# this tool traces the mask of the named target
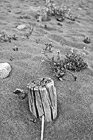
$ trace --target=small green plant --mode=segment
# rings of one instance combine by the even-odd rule
[[[52,42],[44,44],[46,45],[46,46],[44,50],[50,52],[52,52],[52,48],[54,47],[52,43]]]
[[[85,63],[83,59],[79,54],[71,53],[72,54],[67,54],[64,62],[64,67],[65,65],[66,69],[73,71],[80,71],[87,68],[88,67],[87,63]]]
[[[0,42],[10,42],[11,44],[11,40],[17,40],[19,38],[15,36],[17,35],[8,35],[7,33],[3,32],[1,32],[0,35]]]
[[[89,37],[85,37],[85,39],[83,41],[84,43],[89,44],[91,41]]]
[[[75,74],[72,73],[73,70],[73,72],[78,71],[80,71],[87,68],[88,67],[87,62],[86,64],[83,60],[83,58],[81,58],[81,56],[74,53],[66,54],[66,58],[63,60],[61,60],[59,51],[57,54],[57,59],[55,60],[54,56],[50,59],[47,54],[45,50],[44,55],[45,55],[47,59],[50,64],[53,71],[53,72],[58,79],[62,80],[64,76],[68,73],[72,75],[75,81],[76,81],[77,77],[73,75]]]
[[[72,76],[76,82],[77,77],[76,76],[75,77],[73,73],[66,69],[66,67],[64,65],[64,61],[60,59],[60,54],[58,51],[57,55],[57,59],[55,60],[54,56],[50,59],[47,54],[45,51],[44,54],[46,56],[47,60],[49,63],[54,74],[58,79],[62,81],[63,80],[65,80],[63,78],[68,72],[71,76],[72,74]]]
[[[47,21],[51,19],[49,18],[53,16],[57,19],[56,20],[61,22],[65,20],[66,18],[70,20],[75,21],[75,18],[73,18],[70,12],[70,9],[66,6],[59,6],[54,3],[54,1],[49,0],[48,3],[47,1],[44,7],[45,8],[42,8],[39,12],[36,17],[39,18],[39,16],[41,21]]]

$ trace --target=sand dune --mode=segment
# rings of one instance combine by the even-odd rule
[[[43,0],[0,0],[0,33],[4,32],[11,36],[15,34],[18,38],[18,40],[12,40],[10,44],[10,42],[0,42],[0,62],[8,62],[12,67],[12,71],[8,78],[4,79],[0,79],[0,140],[40,140],[40,124],[41,126],[39,119],[36,124],[29,120],[34,117],[29,111],[27,99],[21,101],[17,96],[12,93],[17,88],[21,88],[27,91],[27,84],[30,80],[45,76],[51,77],[55,81],[55,85],[57,90],[58,102],[58,117],[54,122],[45,124],[44,140],[93,140],[93,29],[93,0],[77,0],[79,1],[71,0],[57,0],[56,3],[59,4],[63,3],[71,8],[72,15],[78,17],[75,21],[71,21],[67,19],[61,23],[63,26],[59,26],[57,21],[54,19],[48,22],[37,22],[34,16],[39,8],[44,6],[45,1]],[[77,80],[78,81],[74,82],[70,79],[69,81],[66,80],[61,82],[56,79],[53,75],[49,66],[47,62],[41,60],[45,60],[45,56],[41,53],[45,47],[45,43],[48,43],[49,41],[53,41],[54,49],[60,51],[63,57],[72,47],[78,52],[81,53],[84,51],[83,49],[85,46],[87,55],[84,55],[84,60],[89,63],[90,68],[78,73],[73,73],[77,76]],[[89,36],[91,40],[91,44],[84,44],[83,40],[85,36]],[[22,30],[17,29],[18,24],[25,24],[26,28]],[[26,36],[29,31],[30,27],[34,27],[32,34],[27,38]],[[16,45],[18,47],[18,51],[14,51],[13,49]],[[43,28],[46,23],[47,25],[47,29]]]

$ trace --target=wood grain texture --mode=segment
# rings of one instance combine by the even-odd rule
[[[37,82],[35,85],[34,83],[34,88],[30,86],[33,86],[33,84],[30,83],[29,86],[29,94],[28,98],[29,102],[29,108],[30,110],[36,118],[40,118],[44,115],[45,116],[45,120],[48,122],[49,122],[55,119],[57,115],[57,101],[56,88],[55,88],[53,80],[49,78],[50,82],[49,81],[45,83],[47,84],[43,85],[45,84],[37,85]],[[39,82],[39,83],[43,83],[41,82],[43,81]],[[49,80],[47,78],[45,79]]]

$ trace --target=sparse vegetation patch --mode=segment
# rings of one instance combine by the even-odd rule
[[[51,51],[46,49],[45,48],[44,54],[46,57],[51,66],[52,69],[56,77],[61,80],[63,79],[63,75],[64,76],[68,73],[72,75],[75,81],[76,81],[77,77],[75,76],[74,75],[72,72],[78,72],[82,70],[87,68],[88,66],[86,62],[84,62],[83,58],[78,54],[72,53],[74,52],[68,53],[67,53],[65,58],[63,61],[60,56],[60,52],[57,52],[57,58],[55,61],[55,56],[54,56],[51,58],[49,58],[49,53],[47,53],[48,50],[51,54]]]
[[[50,0],[48,1],[47,1],[44,7],[40,9],[40,12],[39,10],[36,16],[38,22],[39,21],[47,21],[51,20],[51,17],[54,16],[55,17],[57,21],[61,22],[65,20],[65,18],[69,19],[70,20],[75,21],[75,17],[72,16],[70,10],[67,6],[64,5],[63,7],[63,5],[59,6],[54,3],[54,1]]]

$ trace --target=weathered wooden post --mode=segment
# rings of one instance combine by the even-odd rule
[[[37,81],[30,82],[27,87],[28,87],[29,91],[28,95],[29,107],[30,110],[36,118],[40,118],[42,121],[42,127],[41,136],[41,140],[43,140],[43,135],[44,123],[44,119],[47,122],[49,122],[53,120],[57,117],[57,100],[56,89],[54,85],[54,81],[50,78],[40,78],[42,79],[38,79]]]

